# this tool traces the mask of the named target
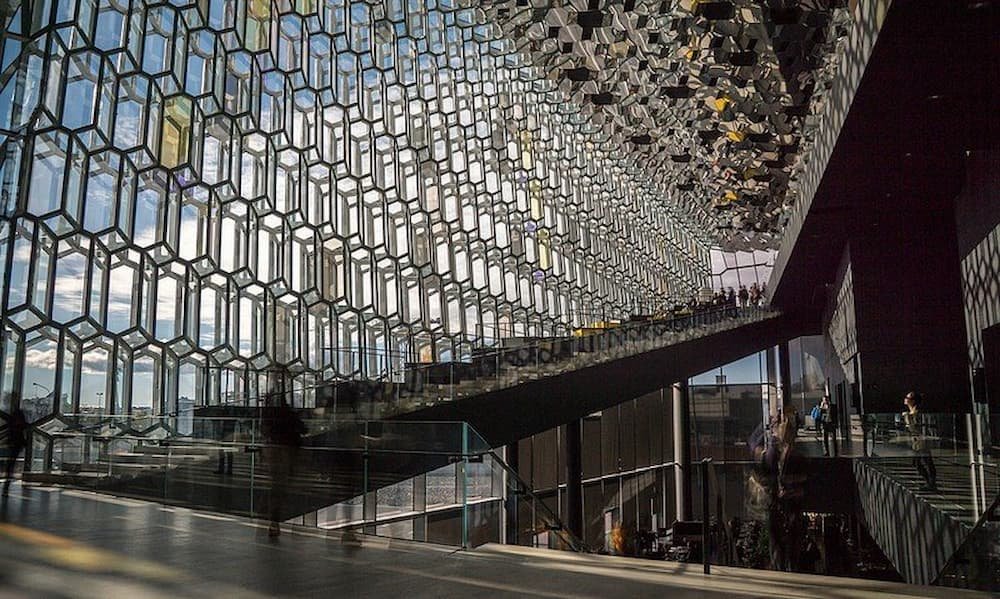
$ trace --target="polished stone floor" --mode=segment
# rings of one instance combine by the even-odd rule
[[[367,537],[347,540],[312,529],[287,530],[277,541],[268,538],[265,525],[248,520],[77,491],[14,484],[0,527],[0,599],[11,597],[278,597],[511,597],[584,598],[668,597],[680,599],[738,597],[812,597],[833,599],[979,596],[955,591],[868,581],[714,567],[712,576],[703,575],[699,566],[493,545],[471,551]]]

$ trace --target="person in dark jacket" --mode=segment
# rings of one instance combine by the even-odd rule
[[[904,397],[904,404],[907,409],[902,415],[907,430],[910,434],[914,465],[924,482],[920,490],[938,492],[936,479],[937,473],[929,445],[929,424],[925,415],[920,412],[920,406],[922,399],[921,394],[911,391]]]
[[[833,443],[833,456],[836,457],[839,453],[837,436],[838,436],[837,428],[839,420],[838,409],[837,404],[831,402],[829,395],[823,397],[821,405],[822,417],[823,434],[824,456],[830,456],[829,443],[831,436]]]
[[[267,442],[265,449],[265,459],[270,472],[271,484],[269,499],[269,511],[270,519],[269,536],[276,537],[280,535],[280,524],[282,511],[287,497],[299,451],[305,431],[305,425],[293,408],[288,404],[284,397],[277,393],[272,393],[270,399],[276,406],[267,410],[264,424]]]
[[[29,427],[25,414],[19,406],[13,409],[10,414],[4,417],[6,421],[6,442],[7,454],[5,466],[5,481],[3,491],[3,501],[6,502],[9,492],[9,488],[13,479],[17,460],[27,444]]]
[[[738,294],[739,302],[740,307],[747,307],[749,300],[750,295],[745,285],[740,285]]]

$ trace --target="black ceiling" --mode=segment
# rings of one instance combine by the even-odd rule
[[[802,309],[819,319],[825,303],[824,286],[833,282],[851,229],[885,211],[939,210],[951,204],[965,180],[966,152],[998,147],[998,58],[1000,54],[1000,23],[996,1],[896,0],[889,11],[850,110],[808,214],[778,282],[771,282],[773,304],[786,309]]]

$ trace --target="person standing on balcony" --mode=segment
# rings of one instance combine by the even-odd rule
[[[760,300],[760,290],[756,281],[751,286],[749,292],[749,296],[750,306],[757,306]]]
[[[820,404],[823,432],[823,436],[824,456],[830,457],[829,444],[831,436],[833,443],[833,456],[836,457],[839,453],[837,437],[838,416],[837,405],[831,402],[829,395],[824,395]]]
[[[7,455],[5,469],[5,479],[2,497],[6,504],[10,485],[13,479],[17,460],[28,443],[28,432],[29,426],[25,414],[21,408],[17,405],[11,412],[9,416],[5,416],[7,427],[6,435]],[[17,404],[20,402],[11,402]]]
[[[924,481],[921,490],[934,492],[938,491],[936,481],[936,468],[928,445],[928,424],[925,416],[919,411],[922,400],[921,394],[911,391],[904,397],[904,405],[908,409],[902,413],[906,428],[910,434],[911,449],[913,453],[913,464]]]
[[[744,308],[747,307],[749,299],[749,292],[746,287],[746,286],[741,284],[738,292],[739,302],[740,307]]]

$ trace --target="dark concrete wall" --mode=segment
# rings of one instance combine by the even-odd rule
[[[835,284],[828,287],[823,329],[831,355],[826,368],[831,385],[859,383],[865,413],[900,411],[904,394],[913,389],[924,394],[926,411],[960,412],[969,410],[970,393],[960,267],[953,203],[939,197],[923,198],[913,189],[905,211],[889,203],[877,203],[857,211],[857,220],[847,237]],[[855,380],[854,363],[856,359],[860,376]]]
[[[988,151],[972,152],[967,158],[967,170],[966,183],[956,202],[956,220],[959,252],[962,260],[963,282],[963,296],[968,342],[968,358],[973,374],[975,400],[989,403],[992,412],[1000,409],[1000,318],[1000,148]]]
[[[966,161],[966,182],[956,202],[955,206],[959,255],[963,258],[967,257],[995,227],[1000,226],[1000,148],[995,148],[990,151],[971,152]],[[995,264],[996,268],[1000,269],[1000,264]]]
[[[865,72],[794,247],[780,281],[772,281],[775,305],[786,310],[823,310],[823,302],[830,302],[837,269],[846,247],[850,247],[857,320],[858,362],[866,411],[897,410],[904,392],[914,388],[928,396],[928,409],[957,412],[969,410],[970,387],[964,338],[965,334],[959,248],[982,236],[984,225],[956,228],[955,201],[965,181],[969,150],[974,154],[995,143],[999,118],[983,104],[995,96],[997,9],[996,4],[918,0],[892,3]],[[982,210],[974,209],[970,220],[981,219]]]
[[[895,208],[871,211],[851,238],[851,259],[863,404],[866,412],[883,412],[901,409],[903,396],[910,390],[920,391],[925,397],[925,411],[966,412],[970,406],[970,389],[966,359],[967,352],[961,290],[961,276],[953,211],[950,202],[912,196],[907,200],[915,204],[902,211]]]

